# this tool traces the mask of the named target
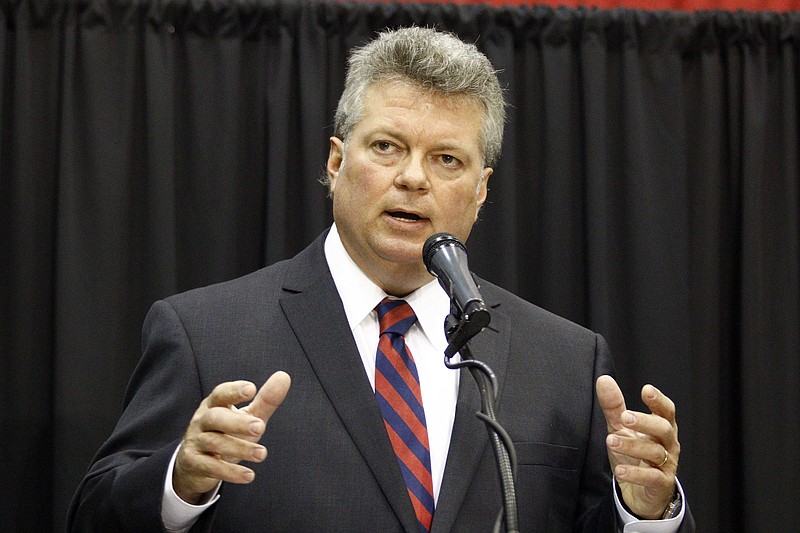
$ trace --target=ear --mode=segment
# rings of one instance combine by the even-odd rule
[[[331,137],[330,140],[329,154],[327,162],[326,169],[329,180],[329,193],[332,194],[336,184],[344,156],[344,146],[342,140],[337,137]]]
[[[478,189],[476,195],[476,203],[477,205],[475,217],[477,221],[478,214],[480,210],[485,202],[488,195],[488,188],[487,186],[489,178],[493,173],[493,169],[490,167],[485,167],[482,172],[482,178],[478,186]]]

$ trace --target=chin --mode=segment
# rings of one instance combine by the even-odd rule
[[[392,241],[383,243],[378,254],[384,260],[392,263],[401,264],[417,264],[422,265],[422,253],[423,243],[415,243],[404,241],[397,241]]]
[[[398,265],[423,265],[421,250],[422,249],[415,250],[411,253],[405,253],[397,250],[389,251],[381,255],[382,259],[388,262]]]

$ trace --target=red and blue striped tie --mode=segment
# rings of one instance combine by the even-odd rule
[[[394,300],[386,298],[377,307],[381,333],[376,358],[375,388],[377,400],[383,415],[387,431],[396,454],[419,525],[420,532],[429,532],[432,523],[434,504],[428,435],[420,388],[419,377],[413,357],[405,342],[404,335],[418,319],[411,308],[404,300]]]

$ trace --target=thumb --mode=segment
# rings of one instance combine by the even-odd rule
[[[626,409],[624,397],[620,388],[616,382],[611,376],[603,375],[598,378],[596,382],[596,392],[600,405],[603,410],[609,432],[623,429],[624,427],[621,421],[621,415]]]
[[[278,371],[268,378],[259,390],[251,403],[243,409],[245,411],[254,416],[261,418],[266,424],[270,418],[285,399],[291,384],[290,376],[286,372]]]

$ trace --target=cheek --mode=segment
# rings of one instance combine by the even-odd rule
[[[360,164],[354,160],[349,162],[345,171],[340,172],[334,191],[334,212],[337,208],[348,210],[351,217],[358,215],[365,215],[369,209],[377,204],[380,197],[377,175],[366,165]]]
[[[468,190],[461,190],[453,194],[447,202],[446,211],[446,217],[452,225],[458,226],[461,231],[468,231],[475,222],[479,211],[478,200],[473,187]]]
[[[477,212],[480,199],[480,190],[476,190],[473,186],[466,190],[462,190],[461,195],[460,204],[464,211],[464,215],[468,217]]]
[[[382,200],[392,188],[393,179],[390,173],[385,172],[380,168],[376,168],[374,165],[364,164],[352,169],[355,171],[350,174],[351,178],[349,185],[351,195],[355,197],[361,208],[365,211],[378,205],[382,204]]]

